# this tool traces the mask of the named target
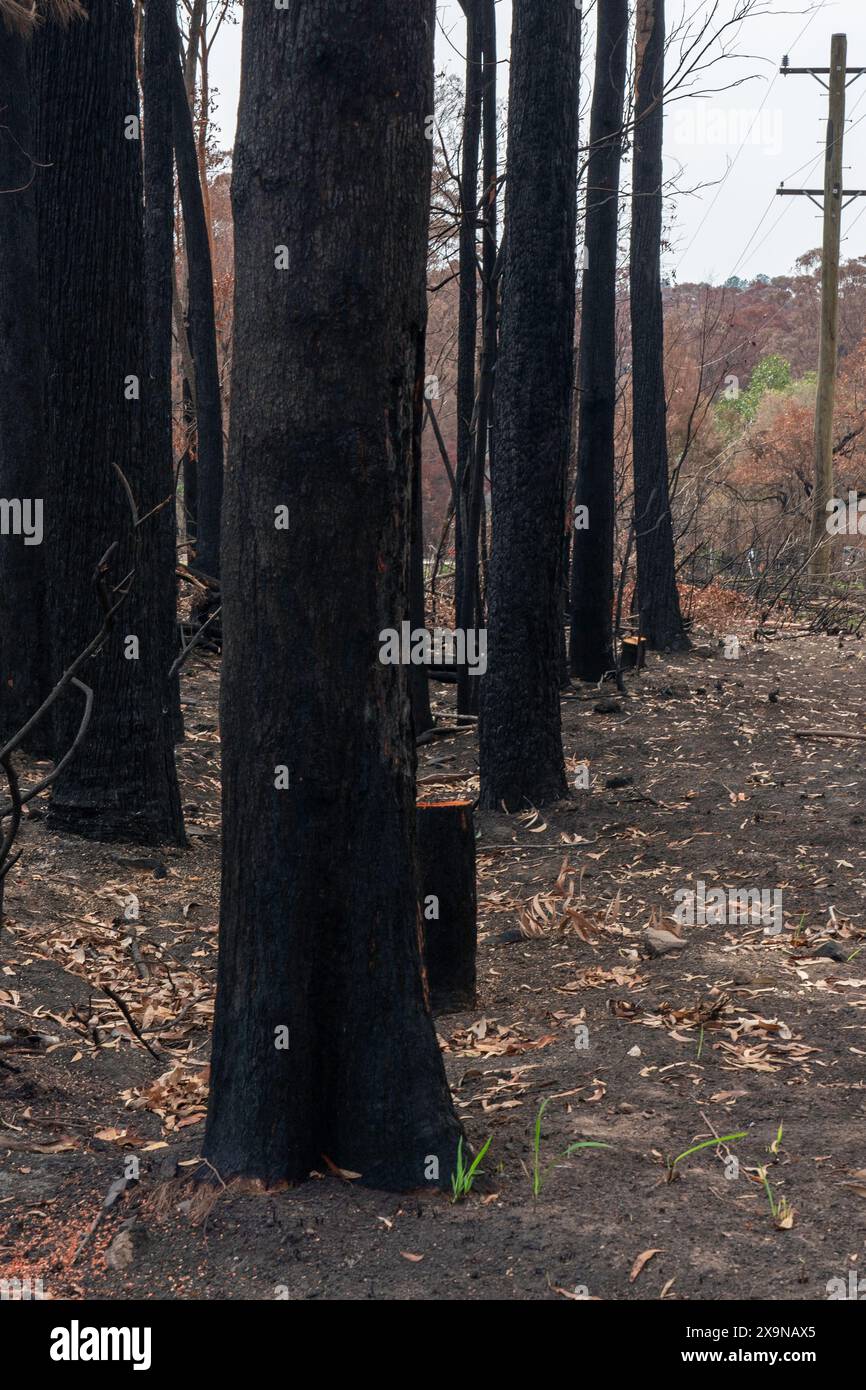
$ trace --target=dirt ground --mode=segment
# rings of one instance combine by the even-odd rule
[[[436,1020],[454,1097],[473,1146],[492,1140],[473,1191],[462,1203],[428,1192],[401,1197],[365,1190],[324,1171],[296,1190],[190,1189],[203,1127],[218,918],[218,659],[202,656],[185,675],[187,740],[178,751],[191,848],[151,853],[53,835],[36,809],[22,831],[23,857],[9,879],[0,971],[0,1279],[41,1279],[46,1298],[826,1300],[829,1282],[866,1265],[866,874],[863,742],[794,737],[796,729],[866,729],[866,643],[831,637],[752,642],[745,627],[738,656],[726,655],[717,634],[688,656],[650,659],[611,713],[597,712],[598,690],[575,686],[562,703],[569,776],[590,785],[544,813],[478,815],[479,999],[473,1012]],[[711,887],[780,890],[783,930],[768,933],[759,921],[674,926],[675,895],[700,881]],[[424,789],[456,795],[478,789],[473,731],[425,745],[419,760]],[[683,944],[653,955],[647,929],[681,932]],[[704,1147],[670,1169],[670,1160],[701,1141],[743,1132],[744,1138]],[[454,687],[437,684],[437,714],[447,719]],[[538,1191],[533,1190],[535,1124],[541,1103]],[[579,1140],[610,1146],[564,1154]]]

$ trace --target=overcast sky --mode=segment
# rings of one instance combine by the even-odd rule
[[[826,93],[813,76],[778,76],[782,56],[787,53],[793,66],[828,66],[831,34],[847,32],[849,66],[866,65],[866,0],[824,0],[809,7],[809,0],[769,0],[767,16],[747,21],[735,39],[740,57],[731,57],[701,81],[704,88],[750,79],[728,90],[672,103],[666,114],[667,178],[679,174],[680,186],[700,191],[676,199],[672,249],[664,267],[679,279],[723,281],[730,275],[781,274],[791,269],[798,255],[820,244],[820,214],[808,199],[774,197],[774,191],[783,180],[790,187],[819,187],[822,181],[821,158],[826,122]],[[238,95],[241,28],[239,24],[222,30],[214,49],[212,79],[219,91],[218,121],[225,146],[233,140]],[[845,186],[866,188],[866,73],[849,86]],[[436,66],[461,72],[465,27],[458,0],[440,0]],[[857,199],[845,213],[843,255],[866,255],[866,199]],[[511,0],[498,0],[500,56],[499,95],[507,97]],[[710,13],[710,0],[668,0],[669,27],[680,16],[685,2],[689,13]],[[591,54],[584,54],[585,72],[590,72]],[[729,13],[732,0],[720,0],[721,8]]]

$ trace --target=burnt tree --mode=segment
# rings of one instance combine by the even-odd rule
[[[540,7],[534,0],[515,0],[512,42],[506,198],[506,241],[496,395],[496,462],[492,477],[492,551],[489,580],[488,669],[481,690],[480,747],[481,806],[490,808],[538,805],[562,798],[567,793],[560,724],[560,642],[565,480],[569,455],[574,346],[576,203],[580,18],[571,0],[555,0]]]
[[[630,286],[632,357],[634,516],[637,562],[637,584],[640,631],[650,646],[661,651],[687,646],[677,590],[673,528],[670,508],[664,359],[664,322],[660,264],[663,208],[663,152],[665,20],[664,0],[637,0],[635,56],[635,124],[633,150]]]
[[[30,13],[22,5],[20,18],[14,7],[7,7],[0,16],[0,496],[3,513],[0,517],[0,745],[26,722],[48,693],[50,664],[44,599],[43,554],[39,509],[44,507],[41,340],[39,323],[33,146],[27,56]],[[27,746],[31,752],[48,753],[52,747],[45,724],[33,730]]]
[[[460,188],[459,275],[456,393],[457,397],[455,503],[455,610],[459,627],[465,617],[471,625],[474,621],[474,604],[477,591],[477,543],[469,545],[471,529],[469,502],[473,494],[476,363],[478,326],[477,264],[478,248],[478,173],[483,95],[483,35],[480,0],[460,0],[466,19],[466,60]],[[458,686],[458,709],[464,713],[472,712],[474,692],[467,690],[465,678]]]
[[[191,111],[181,62],[180,41],[175,19],[171,87],[174,149],[183,221],[188,280],[188,335],[195,376],[195,504],[196,568],[216,579],[220,570],[220,539],[224,462],[222,412],[217,350],[211,253]]]
[[[479,51],[482,61],[481,88],[481,116],[482,186],[480,210],[481,250],[481,329],[477,393],[472,420],[473,427],[467,464],[458,483],[458,508],[462,507],[461,544],[455,586],[456,625],[465,632],[480,626],[483,621],[479,566],[481,524],[488,453],[492,454],[490,431],[498,333],[496,274],[498,232],[497,41],[495,0],[474,0],[474,10],[466,23],[476,26],[472,42],[472,53]],[[478,707],[478,683],[464,662],[457,670],[457,708],[460,713],[474,713]],[[474,275],[467,285],[467,294],[475,292]],[[474,93],[474,78],[469,88]],[[478,327],[473,324],[473,339]]]
[[[425,338],[423,334],[418,345],[413,400],[413,414],[409,580],[409,621],[414,632],[426,627],[424,559],[423,492],[422,481],[422,437],[425,420]],[[409,678],[414,732],[416,738],[431,729],[435,723],[431,708],[428,674],[425,666],[419,663],[409,667]]]
[[[476,1003],[477,910],[475,836],[471,801],[432,802],[422,800],[417,807],[417,824],[419,892],[424,928],[424,958],[432,1009],[438,1014],[474,1008]]]
[[[148,388],[146,394],[146,445],[154,454],[153,467],[160,476],[174,479],[172,403],[172,289],[174,270],[174,175],[171,88],[175,42],[174,0],[148,0],[144,18],[142,95],[143,109],[144,259],[148,344]],[[171,504],[161,509],[151,523],[159,529],[155,541],[159,550],[158,571],[160,583],[166,587],[158,610],[166,627],[165,640],[171,663],[178,651],[176,556],[176,509],[173,495]],[[168,680],[164,699],[170,702],[175,733],[183,735],[178,678]]]
[[[584,680],[598,681],[615,667],[612,624],[614,529],[614,449],[617,390],[616,361],[616,292],[618,209],[622,140],[622,121],[628,35],[628,0],[598,0],[596,59],[590,122],[590,148],[587,173],[585,235],[586,260],[582,284],[579,368],[578,447],[571,585],[570,665],[573,674]]]
[[[171,497],[172,479],[162,455],[146,439],[150,405],[149,353],[145,311],[141,149],[131,7],[110,0],[90,0],[87,21],[62,30],[47,25],[33,37],[31,70],[34,94],[40,306],[46,357],[45,426],[45,581],[55,679],[93,636],[92,563],[119,537],[125,537],[115,561],[120,579],[135,566],[138,577],[123,616],[89,675],[95,703],[86,739],[54,785],[50,815],[55,826],[103,839],[128,838],[146,842],[184,841],[166,678],[170,664],[164,538],[158,526],[143,526],[133,546],[129,501],[113,467],[121,469],[142,517]],[[55,747],[67,749],[74,740],[76,712],[69,701],[55,705]]]
[[[326,1158],[372,1185],[396,1190],[449,1182],[460,1140],[422,976],[415,860],[414,756],[407,670],[380,660],[380,632],[399,628],[407,613],[413,404],[425,312],[426,244],[432,152],[424,124],[433,107],[434,0],[310,0],[287,10],[248,5],[244,17],[241,97],[233,178],[236,284],[230,451],[223,534],[223,863],[218,984],[205,1155],[223,1178],[240,1173],[269,1181],[303,1179]]]

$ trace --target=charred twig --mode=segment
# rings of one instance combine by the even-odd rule
[[[169,671],[167,681],[171,680],[185,662],[194,648],[202,638],[208,627],[221,613],[222,605],[219,605],[197,629],[194,634],[173,663]]]
[[[153,1047],[146,1039],[132,1017],[128,1007],[121,997],[109,987],[105,985],[100,985],[97,991],[104,994],[113,1001],[120,1010],[135,1036],[161,1066],[164,1061],[164,1055]]]

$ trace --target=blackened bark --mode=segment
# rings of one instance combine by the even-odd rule
[[[194,543],[197,530],[198,489],[197,470],[197,444],[195,430],[195,413],[190,384],[184,374],[182,382],[182,419],[186,442],[182,463],[184,498],[184,537]],[[185,329],[188,334],[188,325]]]
[[[177,620],[176,537],[177,529],[172,428],[171,371],[172,337],[172,295],[174,252],[174,196],[171,88],[174,48],[174,0],[148,0],[144,20],[144,45],[142,86],[144,129],[144,255],[149,359],[148,364],[148,388],[145,398],[147,446],[153,451],[153,467],[171,501],[150,523],[157,529],[158,576],[165,589],[159,611],[165,625],[165,705],[170,708],[175,737],[183,737],[178,674],[168,680],[168,672],[180,650]]]
[[[475,598],[477,591],[477,543],[467,551],[468,539],[473,532],[470,517],[470,499],[473,495],[474,453],[473,421],[475,409],[478,304],[477,287],[478,170],[484,81],[483,58],[483,31],[480,0],[465,0],[464,7],[467,23],[465,92],[461,173],[461,222],[459,240],[459,279],[457,389],[457,443],[455,514],[455,614],[458,627],[473,626],[475,619]],[[465,677],[458,684],[458,711],[470,713],[474,696]]]
[[[664,369],[664,326],[660,263],[663,207],[663,116],[665,25],[664,0],[639,0],[636,21],[636,82],[630,274],[632,355],[634,508],[640,631],[651,647],[661,650],[687,647],[676,581],[674,540],[670,505]]]
[[[300,1181],[326,1156],[370,1185],[396,1189],[449,1183],[459,1136],[423,983],[415,861],[414,753],[406,666],[382,663],[379,633],[399,628],[407,610],[414,383],[423,325],[431,147],[423,132],[433,105],[434,0],[311,0],[286,10],[255,4],[245,9],[241,95],[233,179],[236,279],[230,456],[223,527],[224,645],[222,700],[224,842],[219,966],[206,1156],[220,1173]],[[290,531],[276,529],[274,508],[289,507]],[[288,247],[288,270],[275,269],[275,245]],[[287,766],[291,785],[278,791],[275,767]]]
[[[216,336],[211,255],[192,119],[181,63],[178,37],[171,84],[175,157],[183,218],[188,277],[190,343],[196,379],[195,386],[197,438],[196,455],[196,568],[212,577],[220,577],[220,532],[224,478],[224,460],[222,414]]]
[[[417,811],[419,891],[424,929],[424,958],[432,1008],[435,1015],[474,1008],[476,1003],[477,910],[475,836],[471,801],[443,803],[419,802]]]
[[[38,169],[36,179],[42,331],[46,347],[45,572],[55,678],[92,637],[103,621],[93,582],[94,565],[113,542],[121,543],[111,569],[116,584],[137,564],[133,591],[104,650],[86,674],[96,699],[87,738],[54,786],[50,814],[55,826],[98,838],[184,841],[170,715],[166,712],[165,583],[159,569],[164,560],[157,526],[143,524],[137,558],[132,544],[130,508],[112,464],[118,464],[129,483],[142,516],[166,499],[166,481],[145,438],[149,389],[148,339],[145,322],[141,145],[134,121],[138,112],[131,7],[113,0],[90,0],[87,20],[62,31],[49,25],[38,31],[31,46]],[[64,697],[56,706],[56,747],[61,753],[71,745],[80,717],[80,703]]]
[[[33,148],[25,39],[0,21],[0,497],[7,502],[44,502],[42,411],[41,391],[43,378],[39,322]],[[13,533],[14,514],[9,513],[5,534],[0,533],[0,746],[27,721],[48,693],[49,659],[43,580],[44,544],[25,543],[25,535]],[[29,752],[50,753],[50,727],[44,720],[27,744]]]
[[[413,632],[426,627],[425,599],[422,465],[422,442],[425,408],[425,342],[423,334],[418,346],[413,397],[413,410],[409,603],[408,615]],[[418,662],[409,667],[410,694],[415,738],[432,728],[435,722],[431,711],[427,668]]]
[[[598,0],[598,25],[587,178],[585,246],[589,263],[583,277],[579,373],[578,454],[575,506],[588,509],[588,525],[581,529],[579,516],[574,528],[570,659],[573,675],[596,682],[615,667],[612,625],[614,531],[614,447],[616,399],[616,292],[618,203],[622,142],[622,119],[628,33],[628,0]]]
[[[465,476],[463,489],[466,511],[463,539],[462,612],[457,614],[457,626],[466,632],[481,626],[483,618],[479,563],[479,550],[485,490],[485,474],[489,450],[492,464],[492,438],[490,432],[498,340],[497,293],[494,274],[497,259],[498,235],[497,50],[495,0],[478,0],[483,58],[482,87],[482,181],[481,223],[482,239],[481,270],[482,285],[481,342],[478,369],[478,387],[471,464]],[[462,713],[475,713],[478,707],[479,683],[465,664],[458,669],[457,709]]]
[[[565,481],[569,454],[574,345],[579,16],[571,0],[554,0],[540,7],[535,0],[515,0],[512,42],[506,198],[506,239],[501,334],[496,387],[496,462],[492,477],[493,504],[488,627],[488,671],[482,683],[480,733],[481,806],[492,808],[548,803],[567,794],[560,721],[561,588]]]

